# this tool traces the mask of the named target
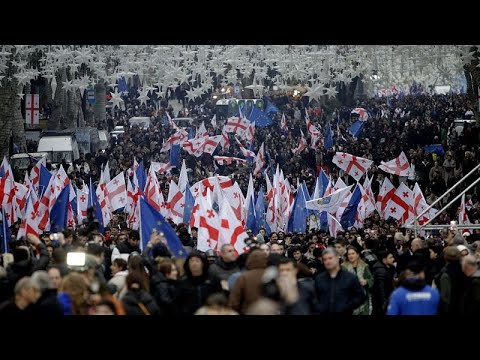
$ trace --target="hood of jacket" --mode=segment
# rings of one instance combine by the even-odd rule
[[[265,269],[267,266],[267,258],[262,250],[255,250],[249,254],[247,259],[246,262],[246,268],[247,270],[260,269]]]
[[[203,271],[201,276],[194,278],[198,278],[198,280],[202,279],[206,279],[208,276],[209,264],[207,259],[204,255],[199,252],[195,251],[194,251],[188,255],[184,264],[184,268],[185,274],[188,279],[194,279],[189,267],[189,260],[194,257],[200,258],[203,264]]]
[[[423,279],[416,277],[410,277],[402,281],[401,285],[404,287],[408,290],[414,291],[418,291],[424,288],[426,284],[426,283],[425,279]]]
[[[236,261],[226,263],[220,256],[216,261],[215,264],[224,270],[231,270],[237,267],[238,267],[238,265]]]

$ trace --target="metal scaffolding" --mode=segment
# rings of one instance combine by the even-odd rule
[[[425,223],[421,225],[417,221],[434,206],[441,201],[441,200],[462,183],[471,175],[480,168],[480,163],[443,194],[435,201],[417,216],[413,221],[409,223],[404,225],[405,228],[414,229],[414,233],[416,238],[419,229],[430,230],[438,230],[449,227],[451,225],[429,225],[431,222],[448,208],[464,194],[474,186],[480,181],[480,177],[475,180],[472,184],[465,189],[439,211],[430,219]],[[472,225],[465,226],[458,225],[457,228],[462,228],[471,229],[480,228],[480,225]]]

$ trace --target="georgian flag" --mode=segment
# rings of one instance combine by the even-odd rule
[[[404,152],[402,151],[400,155],[396,158],[390,161],[386,162],[381,161],[381,165],[377,166],[380,167],[378,168],[388,173],[397,175],[398,176],[408,176],[409,172],[409,163],[407,158]]]
[[[403,219],[401,220],[405,223],[409,218],[412,211],[414,202],[413,199],[413,192],[402,182],[387,205],[385,212],[385,218],[391,217],[397,220]]]
[[[231,132],[241,135],[244,131],[246,131],[250,124],[250,122],[246,119],[242,117],[232,117],[228,118],[226,123],[223,128],[223,131],[228,132],[226,133]]]
[[[106,191],[112,210],[114,211],[125,207],[127,203],[127,198],[125,178],[123,171],[106,184]]]
[[[392,198],[395,193],[396,189],[391,182],[387,177],[385,177],[378,196],[377,199],[376,208],[379,214],[384,218],[386,218],[384,214],[388,203]]]
[[[295,155],[299,155],[303,150],[307,148],[308,145],[303,133],[303,131],[301,131],[301,139],[300,139],[298,147],[294,149],[292,149],[293,154]]]
[[[260,173],[263,168],[263,167],[265,164],[265,160],[264,143],[262,143],[256,157],[255,162],[255,168],[253,173],[255,177],[258,173]]]
[[[363,108],[355,108],[350,112],[353,114],[358,114],[359,116],[359,120],[363,121],[367,121],[367,120],[369,116],[367,110]]]
[[[236,142],[237,142],[240,149],[243,155],[243,156],[248,157],[255,157],[255,153],[253,151],[246,149],[240,141],[236,138],[235,137]]]
[[[231,165],[234,161],[238,163],[247,163],[247,161],[246,160],[234,157],[218,156],[214,156],[214,160],[220,165]]]
[[[217,248],[220,249],[223,245],[227,244],[231,244],[234,248],[237,254],[242,254],[245,250],[246,247],[245,240],[250,237],[247,235],[241,222],[238,218],[234,213],[230,205],[228,200],[224,198],[219,217],[220,230],[218,239],[218,243]]]
[[[368,159],[351,155],[346,153],[336,152],[336,153],[333,159],[333,163],[337,165],[340,169],[344,170],[347,174],[351,176],[358,182],[363,175],[373,163],[373,161]]]
[[[210,249],[217,250],[218,246],[217,247],[220,236],[220,226],[221,222],[219,217],[213,208],[211,203],[205,197],[201,196],[198,203],[198,226],[197,249],[200,251],[204,252]]]
[[[465,194],[462,195],[460,210],[459,213],[459,219],[458,221],[459,225],[467,225],[471,224],[466,211],[465,202]]]

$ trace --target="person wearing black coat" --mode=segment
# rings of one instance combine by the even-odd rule
[[[354,309],[358,308],[365,300],[365,293],[357,277],[353,274],[341,269],[340,264],[340,257],[334,248],[329,247],[323,251],[322,258],[326,271],[316,276],[315,281],[315,289],[319,303],[318,310],[319,314],[323,315],[327,314],[348,315],[352,315]]]
[[[466,290],[463,298],[462,315],[465,316],[480,316],[480,272],[477,260],[474,256],[470,255],[466,255],[462,260],[462,267],[464,274],[468,277]]]
[[[140,241],[140,236],[139,232],[135,230],[131,230],[128,236],[128,239],[124,241],[119,243],[112,251],[111,259],[112,263],[117,257],[121,257],[121,254],[130,254],[134,252],[142,253],[139,247]]]
[[[159,267],[159,271],[152,276],[150,284],[150,290],[162,312],[167,316],[177,316],[179,313],[177,302],[179,292],[178,287],[178,270],[175,264],[170,260],[164,260]]]
[[[127,292],[122,299],[122,304],[125,310],[126,315],[161,315],[160,309],[153,296],[145,290],[142,280],[138,274],[131,273],[126,277]]]
[[[309,315],[316,314],[318,309],[318,303],[315,291],[315,284],[312,278],[303,278],[297,280],[298,274],[298,265],[292,258],[281,258],[278,263],[279,281],[282,277],[285,281],[289,279],[295,281],[298,289],[298,298],[289,299],[283,298],[284,311],[283,312],[284,315]],[[277,288],[279,286],[277,280]]]
[[[38,271],[32,274],[31,280],[39,290],[41,294],[39,298],[35,303],[28,306],[26,310],[32,315],[51,316],[63,316],[64,312],[63,307],[58,300],[57,295],[57,289],[54,289],[51,281],[47,272],[45,271]]]
[[[459,315],[462,307],[462,299],[466,289],[467,278],[462,271],[461,260],[461,255],[456,246],[449,246],[444,251],[444,257],[446,264],[444,268],[440,272],[435,279],[435,284],[437,287],[440,294],[440,307],[439,314],[446,315]]]
[[[193,251],[187,258],[184,265],[185,276],[179,283],[179,289],[178,304],[181,315],[192,315],[201,307],[205,304],[208,297],[212,294],[223,291],[220,282],[209,275],[209,264],[205,256],[199,252]]]
[[[385,251],[378,252],[378,260],[372,266],[372,272],[374,279],[374,283],[372,293],[372,315],[380,316],[385,315],[390,296],[394,289],[395,268],[393,264],[395,260],[391,252]]]
[[[11,251],[13,252],[14,262],[6,269],[7,275],[0,282],[0,302],[10,299],[14,294],[14,288],[16,283],[22,278],[26,276],[29,276],[34,272],[38,270],[44,270],[48,267],[49,259],[48,252],[46,247],[36,236],[29,235],[28,240],[31,244],[37,247],[40,251],[40,255],[38,259],[35,259],[32,250],[26,246],[20,246]]]

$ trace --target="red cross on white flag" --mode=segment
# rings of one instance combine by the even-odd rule
[[[30,124],[31,126],[40,124],[39,123],[39,94],[27,94],[26,96],[25,109],[25,120],[26,124]]]

